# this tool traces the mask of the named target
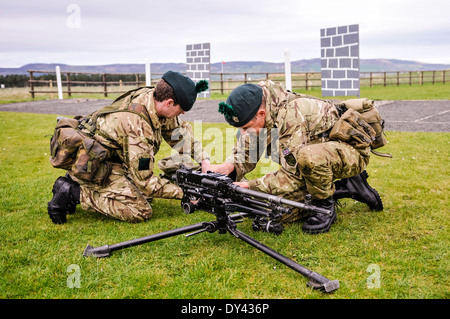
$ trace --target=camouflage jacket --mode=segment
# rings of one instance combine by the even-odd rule
[[[124,109],[131,104],[141,108],[139,112],[111,112],[97,117],[95,139],[102,144],[113,149],[137,186],[148,197],[170,181],[161,178],[153,173],[155,155],[159,150],[163,139],[175,150],[181,154],[188,155],[199,163],[205,159],[209,159],[209,155],[202,149],[201,142],[194,140],[191,124],[178,118],[159,118],[156,113],[155,102],[153,95],[154,88],[142,88],[116,100],[112,106],[117,105],[120,109]]]
[[[265,175],[258,179],[249,181],[249,188],[274,194],[296,190],[300,182],[300,174],[297,169],[296,160],[292,153],[296,149],[312,143],[328,141],[326,134],[333,126],[339,117],[336,107],[330,102],[307,95],[299,94],[287,91],[281,83],[265,80],[257,84],[262,87],[266,110],[265,134],[258,136],[250,134],[239,135],[231,156],[227,158],[226,162],[234,164],[238,180],[242,179],[245,174],[253,170],[264,150],[271,155],[272,160],[278,162],[281,166],[279,171]],[[259,144],[259,149],[254,146]]]

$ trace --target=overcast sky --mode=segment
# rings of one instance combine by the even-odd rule
[[[93,0],[0,0],[0,67],[17,67],[30,63],[61,63],[75,65],[98,65],[118,63],[173,62],[186,63],[185,50],[186,44],[211,42],[211,62],[232,61],[255,61],[284,62],[284,49],[289,48],[292,60],[320,58],[320,29],[359,23],[360,37],[360,59],[380,58],[412,60],[422,62],[450,64],[450,0],[377,0],[373,1],[351,0],[252,0],[195,0],[191,1],[175,0],[125,0],[121,1]]]

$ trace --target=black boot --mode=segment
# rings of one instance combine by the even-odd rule
[[[328,214],[322,213],[312,212],[303,224],[302,228],[303,232],[313,234],[323,233],[328,232],[332,224],[336,221],[336,217],[335,202],[332,196],[328,198],[320,200],[314,199],[311,201],[311,205],[326,209],[331,212]]]
[[[80,188],[79,184],[72,180],[68,174],[63,177],[59,177],[55,182],[52,190],[53,196],[52,200],[48,204],[48,213],[51,220],[56,224],[62,224],[66,222],[66,215],[75,213],[76,205],[80,203]]]
[[[333,197],[336,200],[343,198],[352,198],[363,203],[367,204],[371,210],[379,211],[383,210],[383,204],[381,199],[377,191],[369,185],[367,181],[368,175],[367,171],[364,171],[358,175],[348,178],[337,181],[335,183],[336,190]]]

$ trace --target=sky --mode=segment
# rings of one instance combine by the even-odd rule
[[[320,57],[320,29],[346,25],[359,24],[360,59],[379,58],[409,60],[428,63],[450,64],[450,0],[379,0],[373,1],[351,0],[252,0],[197,0],[193,1],[177,0],[128,0],[124,1],[90,0],[0,0],[0,67],[18,67],[30,63],[60,63],[72,65],[100,65],[120,63],[186,63],[186,44],[210,42],[211,46],[211,62],[250,61],[284,62],[284,50],[289,49],[291,61]]]

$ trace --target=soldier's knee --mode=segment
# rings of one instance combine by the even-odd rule
[[[112,210],[109,215],[117,219],[131,223],[137,223],[145,221],[152,217],[152,208],[148,202],[143,203],[140,205],[136,205],[136,203],[117,203],[117,201],[115,206]]]
[[[121,218],[124,221],[131,223],[139,223],[148,220],[152,217],[152,211],[151,209],[148,211],[139,211],[139,212],[131,210],[126,210],[122,211]]]

